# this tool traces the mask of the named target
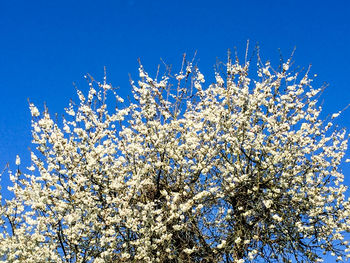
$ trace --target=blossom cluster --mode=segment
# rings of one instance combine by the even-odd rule
[[[338,113],[326,120],[320,119],[321,108],[316,101],[322,89],[313,89],[308,73],[291,71],[291,59],[283,63],[278,71],[268,63],[263,63],[258,59],[254,79],[250,75],[251,62],[240,63],[229,58],[223,70],[216,70],[214,83],[207,85],[204,76],[194,64],[184,62],[179,74],[167,74],[160,78],[152,78],[140,65],[139,80],[131,83],[134,98],[127,104],[105,80],[102,84],[91,79],[88,94],[78,91],[79,103],[70,103],[61,122],[52,117],[47,109],[41,112],[31,103],[33,145],[37,147],[31,152],[31,165],[23,172],[10,173],[14,198],[2,201],[0,209],[0,259],[4,262],[198,262],[291,262],[292,258],[300,262],[322,262],[322,253],[330,252],[341,261],[350,256],[350,246],[345,237],[350,231],[350,202],[345,196],[344,177],[339,168],[346,153],[348,136],[345,131],[333,128],[332,120]],[[18,156],[15,163],[20,167],[21,163]]]

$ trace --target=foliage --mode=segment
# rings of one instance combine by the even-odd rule
[[[346,188],[343,184],[343,175],[339,168],[347,147],[346,131],[333,128],[331,117],[321,121],[317,98],[323,88],[314,89],[307,72],[297,72],[290,70],[292,60],[282,63],[279,70],[274,70],[269,63],[262,63],[258,55],[255,74],[249,73],[250,62],[240,63],[229,58],[223,70],[216,70],[214,83],[204,88],[205,78],[195,65],[184,60],[181,71],[174,76],[169,72],[159,79],[153,78],[140,65],[138,82],[131,82],[134,98],[127,104],[106,81],[99,83],[91,79],[88,95],[78,91],[79,104],[70,103],[62,122],[51,118],[47,108],[42,113],[31,103],[33,143],[37,146],[31,153],[32,165],[24,172],[10,173],[14,198],[2,201],[1,216],[0,257],[7,262],[267,262],[319,262],[322,252],[330,252],[341,260],[349,256],[349,245],[344,236],[350,229],[350,203],[345,197]]]

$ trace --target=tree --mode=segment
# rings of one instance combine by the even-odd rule
[[[14,199],[1,201],[1,221],[0,254],[4,262],[234,262],[313,262],[321,261],[321,254],[329,252],[340,260],[349,257],[350,246],[343,236],[350,232],[350,202],[345,196],[344,177],[339,168],[347,147],[346,131],[333,128],[332,121],[339,113],[322,121],[317,100],[322,88],[313,89],[308,71],[291,70],[291,58],[276,70],[257,56],[256,74],[249,71],[251,60],[241,64],[229,56],[227,64],[219,64],[214,83],[204,88],[205,78],[197,67],[184,59],[180,73],[173,75],[168,68],[162,78],[151,78],[140,64],[138,82],[131,82],[134,99],[126,103],[105,80],[101,84],[90,78],[88,95],[78,91],[79,103],[71,102],[62,121],[53,120],[46,108],[41,114],[37,107],[30,103],[33,142],[37,148],[31,152],[32,165],[25,171],[10,172]]]

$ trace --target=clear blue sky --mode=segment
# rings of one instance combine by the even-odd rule
[[[319,74],[315,85],[321,85],[324,81],[330,84],[323,96],[325,113],[329,114],[344,108],[350,101],[350,1],[282,1],[251,1],[247,0],[235,1],[189,1],[178,0],[168,1],[140,1],[134,0],[94,1],[90,0],[80,1],[32,1],[0,0],[0,7],[0,164],[1,170],[8,161],[13,166],[16,154],[20,154],[25,163],[29,161],[30,133],[30,117],[27,98],[41,107],[45,102],[51,113],[63,114],[63,108],[67,106],[70,98],[76,98],[73,82],[82,90],[87,89],[83,77],[87,72],[102,81],[103,67],[107,66],[108,80],[115,86],[120,86],[120,92],[124,95],[130,94],[129,73],[136,78],[139,57],[147,68],[154,71],[161,58],[170,64],[178,65],[184,52],[191,54],[197,49],[200,68],[209,73],[218,58],[225,61],[227,49],[236,46],[239,52],[244,52],[247,39],[254,45],[259,42],[263,59],[277,60],[279,56],[278,48],[286,59],[296,45],[296,52],[294,58],[296,64],[305,67],[312,63],[312,72]],[[350,108],[337,123],[350,129]],[[350,185],[350,171],[349,166],[342,168],[347,178],[346,183]]]

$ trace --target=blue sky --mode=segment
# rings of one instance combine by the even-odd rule
[[[237,47],[238,52],[244,53],[247,39],[253,46],[259,43],[263,60],[279,60],[279,48],[286,59],[296,46],[295,64],[305,68],[312,63],[312,73],[318,74],[315,86],[329,83],[329,88],[323,94],[325,114],[330,114],[343,108],[350,103],[350,88],[349,84],[350,68],[350,1],[267,1],[251,1],[247,0],[235,1],[185,1],[181,0],[173,1],[139,1],[135,0],[95,1],[90,0],[80,1],[10,1],[0,0],[0,11],[0,170],[8,162],[13,166],[16,154],[20,154],[25,162],[29,162],[30,132],[30,117],[27,99],[42,107],[46,103],[52,113],[62,114],[70,99],[76,99],[73,81],[82,91],[87,89],[83,76],[87,73],[102,81],[103,67],[107,67],[108,82],[120,87],[121,96],[130,95],[129,74],[137,78],[138,59],[140,57],[147,70],[154,71],[161,58],[169,64],[180,65],[181,55],[186,52],[191,55],[196,51],[199,65],[202,71],[210,73],[217,58],[225,60],[228,48]],[[338,125],[350,128],[350,108],[338,121]],[[346,183],[350,185],[350,170],[349,165],[342,168],[346,176]]]

